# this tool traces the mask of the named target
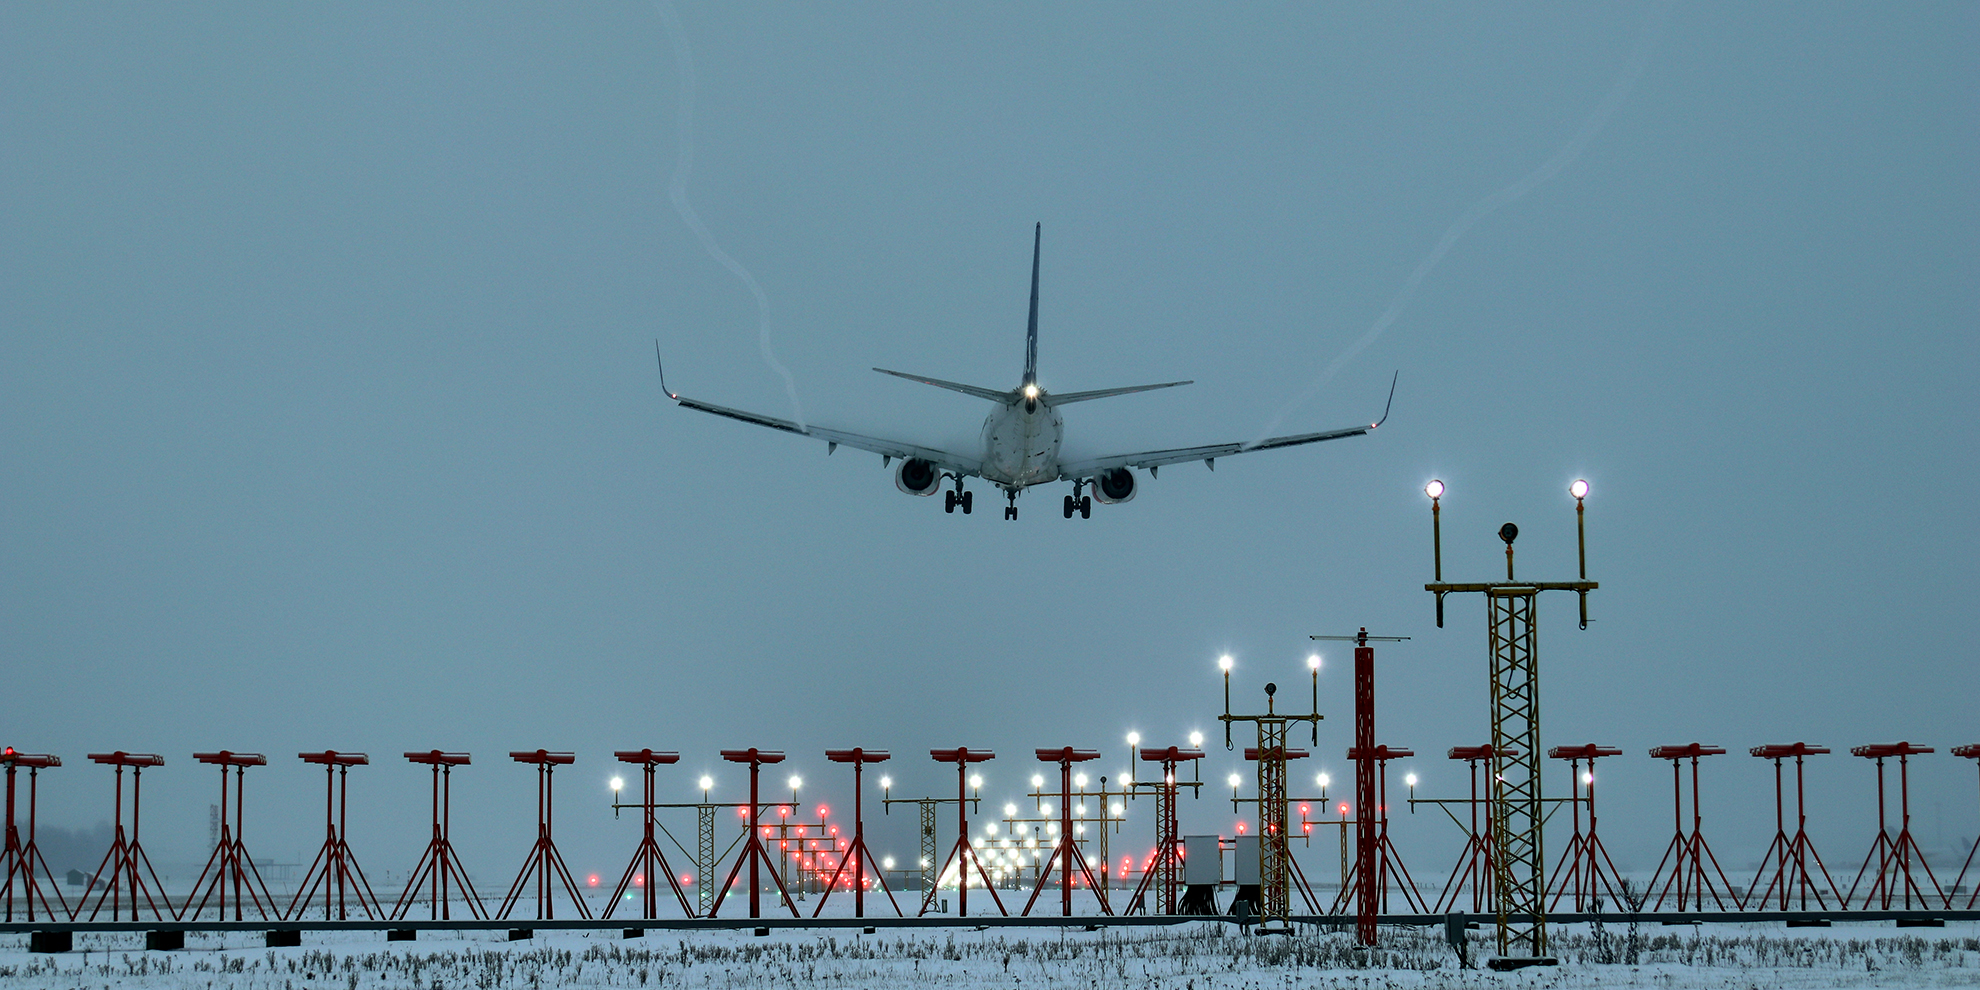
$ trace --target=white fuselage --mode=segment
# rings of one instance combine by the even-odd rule
[[[982,477],[1009,490],[1058,480],[1058,455],[1063,433],[1063,420],[1057,409],[1042,401],[1019,401],[998,408],[986,418],[982,431],[984,455]]]

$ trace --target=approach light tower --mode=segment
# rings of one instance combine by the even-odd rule
[[[1225,724],[1227,749],[1233,748],[1231,729],[1233,722],[1255,722],[1257,727],[1256,765],[1259,808],[1258,836],[1259,840],[1260,933],[1291,933],[1290,884],[1293,867],[1289,847],[1286,774],[1287,732],[1291,723],[1309,722],[1317,742],[1317,724],[1323,717],[1317,710],[1318,663],[1308,663],[1313,685],[1313,708],[1308,714],[1278,713],[1275,708],[1276,683],[1266,683],[1267,713],[1240,716],[1230,712],[1229,683],[1233,660],[1227,654],[1219,659],[1225,685],[1225,711],[1218,719]]]
[[[1434,581],[1424,588],[1435,595],[1437,625],[1441,628],[1446,594],[1476,592],[1486,596],[1490,658],[1491,775],[1498,791],[1491,810],[1495,849],[1494,876],[1498,956],[1490,965],[1501,970],[1556,963],[1548,951],[1544,897],[1546,889],[1542,834],[1544,821],[1536,644],[1537,594],[1543,591],[1574,591],[1580,599],[1580,626],[1587,628],[1587,594],[1599,585],[1587,579],[1583,502],[1589,490],[1586,480],[1575,480],[1568,489],[1576,504],[1580,580],[1565,582],[1516,581],[1513,545],[1519,529],[1509,521],[1497,533],[1505,545],[1507,576],[1504,582],[1445,583],[1441,574],[1440,500],[1446,489],[1441,480],[1432,480],[1424,489],[1432,504]]]

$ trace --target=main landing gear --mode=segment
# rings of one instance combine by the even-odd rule
[[[972,493],[962,489],[962,483],[959,477],[955,489],[945,493],[945,512],[952,513],[960,506],[964,514],[970,514],[972,510]]]
[[[1066,496],[1064,500],[1064,518],[1069,519],[1077,512],[1083,520],[1090,518],[1091,508],[1091,497],[1081,494],[1084,482],[1076,482],[1073,494]]]
[[[1007,495],[1008,503],[1004,513],[1005,520],[1016,520],[1018,511],[1015,502],[1018,492],[1014,489],[1007,489]]]

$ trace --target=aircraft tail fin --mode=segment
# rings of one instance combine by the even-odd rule
[[[1038,312],[1039,260],[1042,238],[1042,222],[1035,224],[1034,241],[1034,261],[1032,274],[1024,374],[1022,385],[1029,386],[1036,384]]]

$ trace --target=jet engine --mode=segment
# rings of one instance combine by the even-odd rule
[[[1105,470],[1093,479],[1093,497],[1104,504],[1116,504],[1130,501],[1136,493],[1136,482],[1133,474],[1128,468],[1121,467]]]
[[[917,458],[903,459],[897,471],[896,484],[899,490],[910,495],[931,496],[939,489],[942,479],[942,473],[932,462]]]

